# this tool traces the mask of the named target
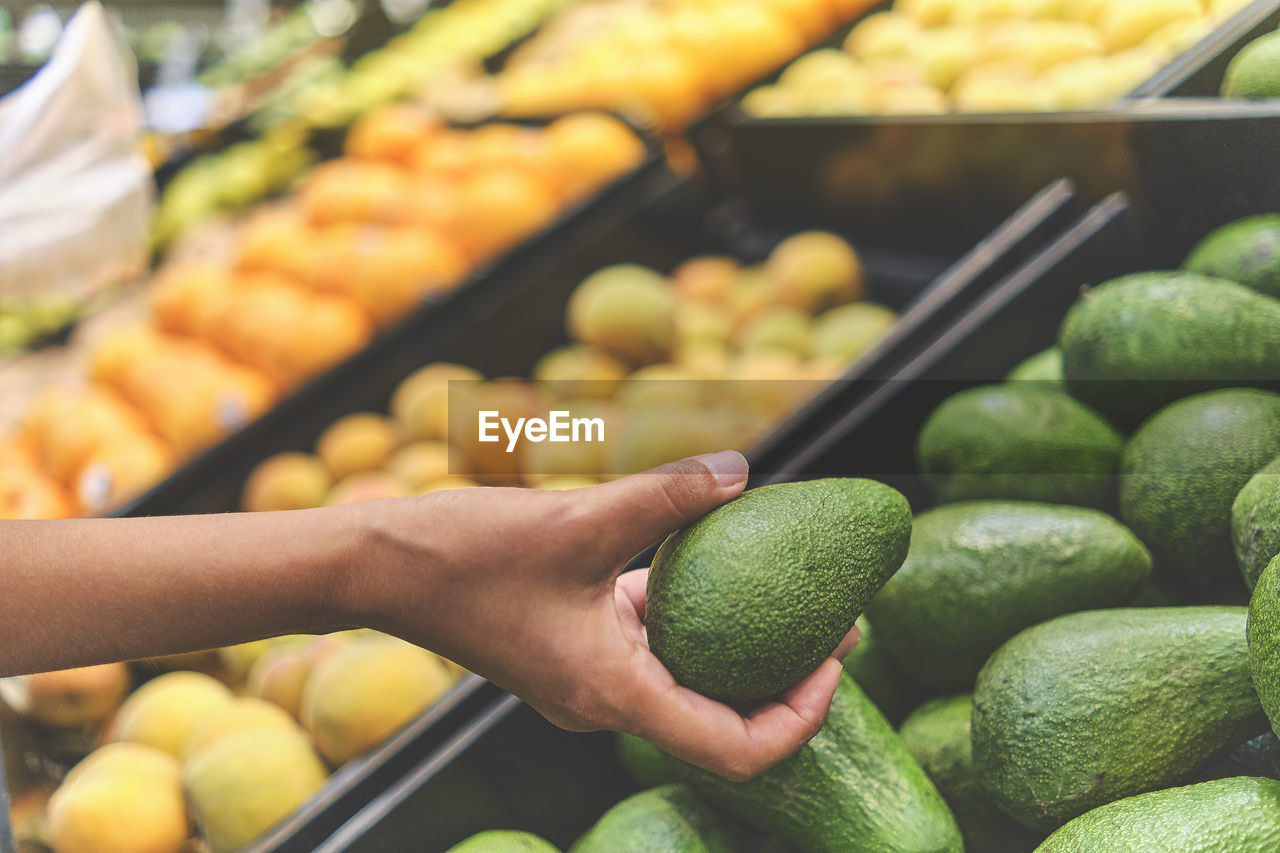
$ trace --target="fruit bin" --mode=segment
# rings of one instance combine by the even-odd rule
[[[1023,359],[1054,343],[1061,318],[1085,282],[1094,284],[1125,273],[1177,265],[1191,244],[1165,239],[1159,230],[1141,219],[1124,193],[1113,194],[1098,203],[1047,247],[1001,280],[939,335],[925,341],[889,380],[865,382],[864,397],[814,435],[772,448],[757,457],[752,486],[818,476],[872,476],[903,490],[917,510],[929,504],[915,467],[915,437],[923,421],[940,401],[961,388],[1001,378]],[[498,828],[524,829],[566,848],[604,811],[637,788],[622,769],[610,734],[570,734],[552,726],[512,696],[502,696],[390,789],[384,792],[317,848],[324,853],[362,853],[413,845],[440,851],[476,832]],[[1236,767],[1225,775],[1261,775],[1274,771]]]
[[[1197,44],[1182,57],[1186,62],[1182,68],[1167,67],[1151,79],[1135,96],[1174,97],[1218,97],[1226,68],[1231,59],[1248,43],[1280,26],[1280,8],[1272,4],[1255,2],[1241,10],[1233,19]]]
[[[1273,104],[1163,97],[1185,85],[1188,94],[1205,94],[1195,82],[1280,17],[1280,5],[1272,0],[1256,0],[1112,108],[1077,112],[754,118],[732,103],[707,119],[694,141],[715,180],[782,218],[815,208],[844,217],[870,233],[902,232],[909,221],[929,235],[942,234],[963,245],[998,220],[1000,208],[1056,177],[1071,177],[1084,197],[1095,201],[1113,190],[1125,190],[1140,209],[1157,205],[1165,183],[1193,180],[1211,182],[1215,190],[1203,200],[1230,218],[1228,200],[1253,190],[1254,174],[1242,181],[1239,163],[1248,161],[1259,128],[1264,139],[1274,138],[1280,127]],[[1188,208],[1185,234],[1203,233],[1199,213],[1218,220],[1218,211]],[[1194,159],[1205,150],[1217,152],[1209,159]],[[1213,148],[1200,147],[1211,138]]]

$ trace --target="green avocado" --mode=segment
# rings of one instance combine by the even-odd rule
[[[570,848],[570,853],[736,853],[737,845],[732,827],[696,796],[690,788],[682,784],[670,784],[647,790],[631,796],[612,807]]]
[[[1070,393],[1122,427],[1131,427],[1164,405],[1190,394],[1215,388],[1267,385],[1280,378],[1280,302],[1236,283],[1187,272],[1148,272],[1121,277],[1085,291],[1068,312],[1060,331],[1059,342],[1063,352],[1065,382]]]
[[[1151,572],[1151,558],[1145,547],[1128,529],[1106,513],[1080,507],[1011,501],[976,501],[942,506],[915,517],[907,560],[867,606],[867,614],[895,664],[915,682],[935,694],[971,689],[979,670],[1000,645],[1025,628],[1069,612],[1129,604]]]
[[[843,660],[844,669],[887,718],[896,725],[921,701],[921,693],[903,674],[891,658],[878,634],[864,614],[855,623],[860,630],[861,638],[855,647]]]
[[[1263,214],[1234,221],[1215,229],[1195,246],[1183,263],[1184,270],[1236,282],[1273,297],[1280,297],[1280,214]]]
[[[1109,802],[1175,784],[1211,758],[1266,730],[1266,720],[1251,682],[1245,635],[1246,608],[1204,606],[1099,610],[1066,615],[1021,632],[993,655],[977,678],[972,721],[974,763],[983,784],[1000,810],[1027,826],[1048,830]]]
[[[1124,437],[1102,417],[1055,386],[1037,382],[1010,382],[968,389],[951,395],[931,414],[918,435],[917,456],[921,472],[939,502],[993,498],[1049,501],[1108,509],[1115,505],[1116,479]]]
[[[1236,560],[1232,545],[1233,501],[1254,474],[1280,453],[1280,395],[1252,389],[1226,389],[1194,395],[1161,409],[1137,430],[1124,449],[1121,467],[1120,502],[1121,517],[1151,549],[1158,567],[1166,567],[1180,574],[1208,580],[1236,575]]]
[[[1280,557],[1275,557],[1261,574],[1253,591],[1248,610],[1248,655],[1253,684],[1274,732],[1280,734]]]
[[[1280,32],[1272,32],[1259,37],[1245,46],[1228,64],[1221,87],[1221,94],[1224,98],[1257,100],[1261,99],[1280,98]]]
[[[1254,474],[1235,497],[1231,511],[1231,532],[1236,559],[1248,589],[1253,589],[1258,577],[1268,564],[1280,551],[1280,457],[1277,457]]]
[[[1015,366],[1005,377],[1008,381],[1033,381],[1056,387],[1064,387],[1062,350],[1058,347],[1053,346],[1027,358]]]
[[[536,835],[526,832],[510,830],[489,830],[474,835],[451,847],[446,853],[561,853],[558,848]]]
[[[1257,853],[1280,850],[1280,782],[1266,778],[1236,777],[1146,793],[1101,806],[1067,823],[1040,845],[1034,853],[1223,853]]]
[[[893,488],[867,479],[834,478],[758,487],[672,535],[659,547],[649,575],[645,621],[650,648],[680,684],[721,701],[745,701],[773,696],[814,671],[848,633],[866,603],[901,564],[909,545],[911,521],[908,501]]]
[[[679,776],[673,770],[666,754],[643,738],[625,733],[616,733],[615,738],[615,747],[619,760],[627,772],[638,785],[647,788],[656,787],[679,781]]]
[[[1003,814],[994,804],[978,779],[972,760],[971,731],[972,696],[966,694],[931,700],[912,712],[904,722],[899,733],[905,746],[931,779],[950,807],[963,834],[966,849],[986,853],[1026,853],[1044,838],[1044,834],[1021,826]]]
[[[707,801],[808,853],[964,853],[960,833],[945,801],[881,713],[847,675],[842,675],[823,729],[799,751],[753,779],[737,782],[677,761],[685,780]]]

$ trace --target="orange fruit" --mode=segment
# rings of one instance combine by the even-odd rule
[[[72,481],[72,488],[85,513],[97,515],[118,507],[125,501],[140,494],[166,477],[176,466],[174,450],[161,439],[151,433],[135,432],[109,437],[87,457]]]
[[[6,435],[0,435],[0,469],[9,468],[36,469],[35,459],[25,442],[19,440],[16,436]]]
[[[422,143],[440,131],[440,123],[421,109],[407,104],[395,104],[373,110],[356,121],[348,133],[345,143],[346,156],[362,159],[383,161],[408,165],[413,159],[415,152]]]
[[[691,259],[682,263],[673,270],[671,278],[678,296],[697,301],[716,303],[724,303],[740,269],[739,263],[734,258],[717,256],[704,256]]]
[[[835,12],[825,0],[764,0],[766,5],[785,16],[803,35],[807,45],[813,45],[825,38],[837,25]]]
[[[257,272],[240,274],[234,294],[224,302],[216,319],[210,323],[209,338],[229,353],[250,364],[265,369],[269,362],[269,349],[276,337],[292,326],[295,321],[306,309],[308,292],[285,277],[272,273]]]
[[[403,199],[406,221],[409,225],[433,230],[445,236],[452,236],[456,230],[456,219],[458,207],[458,183],[455,179],[437,174],[429,174],[415,177],[406,184]]]
[[[554,121],[547,127],[546,134],[558,185],[566,197],[582,198],[606,182],[637,166],[645,156],[644,145],[628,127],[616,118],[601,113],[583,112],[565,116]]]
[[[384,416],[369,412],[358,412],[341,418],[326,428],[317,441],[316,452],[334,479],[339,480],[360,472],[374,471],[382,467],[400,445],[403,433],[396,422]]]
[[[433,135],[417,146],[410,158],[410,167],[418,173],[458,178],[468,173],[473,167],[470,133],[464,131],[448,129]]]
[[[405,173],[392,165],[376,162],[339,159],[315,167],[299,191],[299,199],[307,217],[312,224],[320,226],[341,222],[393,224],[403,219],[401,199]]]
[[[626,65],[627,74],[621,82],[616,102],[620,111],[665,130],[677,130],[690,122],[705,110],[710,101],[709,86],[705,73],[700,64],[678,49],[667,49],[640,57]]]
[[[243,270],[273,272],[304,281],[307,273],[306,259],[314,243],[315,232],[298,210],[278,208],[261,212],[249,218],[240,231],[237,259],[237,266]]]
[[[35,401],[26,421],[25,429],[43,469],[56,480],[68,486],[84,460],[114,435],[146,431],[147,425],[139,412],[110,390],[102,386],[90,385],[80,389],[50,388]]]
[[[52,479],[38,471],[14,467],[0,469],[0,519],[49,519],[68,518],[76,515],[76,508],[67,493]]]
[[[789,19],[777,11],[763,5],[747,4],[730,4],[717,10],[716,21],[717,41],[720,47],[716,63],[708,68],[715,90],[723,96],[732,93],[779,67],[804,50],[805,38]]]
[[[551,222],[558,214],[560,207],[553,193],[545,183],[523,170],[512,168],[499,168],[476,174],[464,180],[459,187],[458,234],[463,246],[474,258],[487,258],[503,251]]]
[[[150,309],[155,322],[160,329],[181,334],[199,335],[202,329],[203,318],[211,305],[223,296],[232,284],[232,276],[224,266],[205,260],[179,262],[166,265],[155,278],[149,293]]]
[[[258,465],[247,480],[241,498],[241,508],[246,511],[273,511],[309,508],[323,505],[332,483],[328,471],[318,458],[309,454],[293,452],[279,454],[268,459]]]
[[[269,374],[284,387],[291,387],[343,360],[363,347],[372,335],[372,327],[366,314],[350,299],[339,296],[316,296],[307,301],[305,310],[296,318],[286,334],[281,335],[272,355]]]

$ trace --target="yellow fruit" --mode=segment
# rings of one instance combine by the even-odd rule
[[[225,737],[238,732],[265,729],[290,733],[299,732],[297,722],[286,710],[272,703],[251,697],[236,697],[231,703],[195,720],[185,742],[182,757],[186,760]]]
[[[733,326],[733,317],[726,305],[709,302],[682,300],[675,304],[675,332],[677,349],[694,341],[704,341],[723,345],[729,339]]]
[[[376,636],[356,640],[328,656],[315,667],[304,689],[302,719],[322,755],[333,765],[340,765],[371,748],[398,730],[441,697],[453,683],[453,677],[436,656],[423,649],[392,637]]]
[[[149,298],[152,317],[160,329],[181,334],[200,335],[205,332],[207,314],[234,284],[234,278],[226,267],[207,261],[188,261],[168,264],[159,271],[150,289]]]
[[[465,468],[471,478],[493,485],[518,485],[521,454],[533,443],[522,440],[508,452],[509,441],[505,431],[493,415],[489,417],[488,441],[480,441],[481,412],[495,412],[514,426],[522,418],[547,418],[548,408],[541,387],[523,380],[507,378],[466,385],[455,393],[450,414],[449,441],[465,459]]]
[[[765,262],[765,273],[776,281],[782,302],[811,313],[860,298],[864,287],[861,263],[855,251],[843,238],[829,232],[809,231],[788,237],[776,246]]]
[[[567,308],[567,325],[571,336],[582,342],[596,345],[628,361],[642,364],[658,360],[669,352],[674,332],[674,299],[666,279],[649,268],[632,264],[621,264],[599,270],[580,283],[571,296]]]
[[[976,28],[964,27],[948,27],[920,33],[910,44],[909,58],[920,66],[926,82],[931,86],[946,91],[962,73],[978,61],[983,49]]]
[[[777,306],[762,312],[736,331],[734,338],[739,349],[746,351],[769,349],[780,349],[803,356],[808,352],[810,327],[808,314],[790,306]]]
[[[1215,20],[1223,20],[1234,15],[1249,4],[1250,0],[1209,0],[1207,6],[1207,10],[1210,16]]]
[[[79,668],[22,676],[17,679],[25,694],[26,707],[18,709],[26,716],[44,725],[57,728],[74,728],[98,723],[107,717],[118,707],[128,690],[130,682],[128,667],[123,662]]]
[[[391,414],[402,427],[407,437],[412,440],[448,438],[448,402],[450,382],[477,382],[483,379],[482,375],[470,368],[448,363],[434,363],[421,368],[402,381],[395,390],[390,405]]]
[[[618,385],[628,374],[627,367],[608,353],[593,346],[581,344],[570,344],[550,351],[536,362],[532,371],[533,380],[543,384],[550,393],[558,398],[587,397],[607,398],[612,396]]]
[[[740,411],[757,413],[775,421],[790,413],[813,390],[808,382],[801,381],[804,377],[803,364],[795,354],[780,350],[761,350],[743,354],[730,365],[727,376],[735,382],[728,383],[735,407]]]
[[[1198,18],[1186,18],[1171,22],[1152,33],[1142,44],[1143,47],[1169,58],[1176,57],[1197,43],[1214,30],[1215,25],[1211,16]]]
[[[724,301],[739,269],[739,263],[734,258],[717,256],[702,256],[683,262],[672,271],[671,282],[679,299],[716,303]]]
[[[1108,0],[1063,0],[1063,19],[1084,23],[1096,27],[1097,20]]]
[[[395,421],[374,413],[356,413],[337,420],[322,433],[316,444],[316,452],[333,478],[337,480],[354,473],[377,470],[382,467],[401,442],[402,433]]]
[[[796,90],[803,90],[815,85],[820,86],[832,80],[840,81],[858,74],[860,69],[855,59],[845,51],[830,48],[811,52],[796,60],[783,71],[778,80],[778,85]]]
[[[881,89],[871,100],[871,109],[875,114],[890,115],[936,115],[948,112],[948,102],[946,96],[936,89],[924,86],[898,86]]]
[[[396,477],[383,471],[362,471],[350,475],[336,482],[325,501],[325,506],[335,506],[388,498],[406,497],[409,493],[407,486]]]
[[[48,812],[49,841],[56,853],[178,853],[188,836],[188,822],[176,761],[160,752],[139,747],[126,753],[105,746],[77,766],[50,798]],[[109,755],[95,758],[99,753],[113,750]]]
[[[740,272],[730,292],[727,304],[732,330],[740,327],[771,306],[782,304],[782,296],[780,290],[780,282],[766,272],[762,266],[744,267]]]
[[[702,338],[681,339],[677,346],[674,363],[688,370],[690,374],[705,379],[718,379],[723,377],[728,363],[728,350],[724,341]]]
[[[270,458],[259,464],[248,479],[241,497],[241,508],[246,511],[271,511],[301,509],[322,506],[332,483],[328,470],[318,457],[302,453],[283,453]]]
[[[1053,94],[1034,80],[1022,80],[1011,77],[1001,79],[996,77],[982,78],[974,77],[961,80],[951,94],[957,111],[976,113],[1039,112],[1054,110],[1057,106]]]
[[[128,741],[154,747],[178,758],[195,719],[230,703],[232,695],[225,685],[205,674],[193,672],[172,672],[152,679],[127,698],[111,724],[108,741]]]
[[[277,705],[290,714],[295,720],[300,719],[302,695],[306,680],[317,662],[350,640],[342,634],[330,634],[276,645],[263,654],[252,666],[246,684],[246,694]]]
[[[848,362],[862,355],[891,329],[897,320],[895,313],[886,307],[871,302],[861,302],[833,308],[813,320],[810,350],[816,359],[826,358]]]
[[[953,0],[899,0],[895,4],[895,10],[908,16],[920,27],[925,28],[939,27],[948,24],[951,20],[955,9],[959,4]]]
[[[1155,32],[1174,21],[1200,18],[1202,11],[1199,0],[1108,0],[1098,15],[1097,26],[1108,52],[1113,53],[1138,45]]]
[[[911,46],[920,33],[919,27],[911,17],[899,11],[885,11],[868,16],[850,32],[843,45],[844,49],[857,58],[866,61],[881,59],[900,59],[908,56]]]
[[[120,506],[127,500],[139,495],[165,478],[176,467],[177,461],[173,450],[165,441],[150,433],[121,433],[106,439],[93,451],[89,453],[73,480],[74,492],[85,514],[101,514]]]
[[[756,88],[744,95],[739,105],[745,115],[758,118],[772,118],[801,116],[805,114],[805,107],[799,94],[774,85],[768,85]]]
[[[260,728],[233,733],[217,739],[191,756],[183,767],[182,780],[203,838],[213,853],[232,853],[284,819],[317,792],[325,784],[326,770],[302,732],[271,728]]]
[[[386,468],[387,472],[403,483],[410,492],[417,492],[431,483],[449,476],[451,469],[456,473],[460,472],[464,463],[459,455],[453,452],[446,441],[423,441],[406,445],[397,451],[388,461]]]
[[[217,649],[218,658],[234,682],[243,682],[249,670],[257,659],[275,644],[279,642],[279,638],[266,638]]]
[[[1101,55],[1104,51],[1103,41],[1094,29],[1082,23],[1051,21],[1020,21],[993,25],[987,28],[982,39],[981,50],[974,64],[1007,62],[1024,64],[1036,72],[1064,62],[1068,62],[1091,56]]]
[[[697,409],[668,405],[655,410],[649,409],[632,412],[623,420],[616,436],[609,440],[608,474],[632,474],[663,464],[699,454],[736,447],[735,434],[730,421],[722,411],[707,408]]]

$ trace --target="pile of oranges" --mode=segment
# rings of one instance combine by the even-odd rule
[[[527,116],[554,115],[577,109],[607,109],[626,114],[665,131],[678,130],[702,113],[714,100],[733,94],[820,41],[841,26],[850,23],[874,3],[867,0],[652,0],[645,2],[586,3],[563,11],[517,52],[493,81],[502,114]]]
[[[106,512],[167,475],[179,461],[235,431],[271,407],[282,394],[363,347],[375,332],[458,285],[474,270],[544,226],[605,183],[634,168],[644,158],[644,143],[619,120],[596,112],[572,114],[539,128],[499,123],[464,129],[447,127],[415,107],[395,105],[372,112],[350,129],[344,156],[315,167],[292,196],[250,214],[238,230],[231,256],[186,258],[159,269],[150,287],[148,323],[107,333],[92,346],[88,381],[77,387],[53,387],[35,401],[15,436],[0,439],[0,517],[60,517]]]

